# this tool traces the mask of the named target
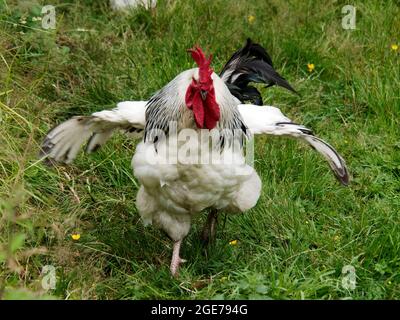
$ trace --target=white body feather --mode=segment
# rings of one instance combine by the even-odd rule
[[[221,154],[218,150],[209,151],[216,162],[208,164],[184,164],[179,162],[175,164],[159,164],[167,161],[163,157],[166,143],[158,144],[156,153],[153,143],[141,142],[137,147],[132,161],[132,165],[135,175],[142,185],[137,196],[137,208],[145,224],[153,223],[167,232],[170,237],[176,241],[186,236],[189,231],[192,216],[207,208],[221,209],[227,212],[235,213],[242,212],[251,208],[257,203],[261,189],[261,181],[253,168],[246,164],[241,153],[234,152],[229,148],[225,148]],[[223,164],[224,157],[232,154],[236,157],[231,164]],[[205,144],[203,150],[209,150]],[[172,135],[169,140],[176,139]]]

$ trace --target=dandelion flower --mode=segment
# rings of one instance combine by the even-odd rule
[[[307,66],[309,72],[313,72],[315,68],[315,65],[312,63],[308,63]]]
[[[74,233],[76,234],[72,234],[71,237],[72,239],[76,241],[80,239],[81,235],[78,233]]]
[[[238,240],[233,240],[229,242],[230,245],[235,246],[238,244]]]
[[[249,24],[253,24],[255,20],[255,16],[251,15],[250,15],[247,17],[248,21]]]
[[[393,51],[397,51],[398,49],[398,45],[396,44],[392,44],[391,47],[392,52]]]

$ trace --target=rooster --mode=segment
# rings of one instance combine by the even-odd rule
[[[199,47],[189,51],[199,67],[182,72],[148,101],[119,103],[116,109],[102,111],[87,117],[75,117],[63,123],[48,133],[42,146],[43,154],[56,161],[71,162],[76,156],[82,143],[88,139],[87,151],[92,152],[106,142],[115,129],[123,129],[129,132],[141,134],[144,130],[144,139],[138,145],[132,160],[133,171],[141,185],[137,195],[137,208],[145,224],[154,224],[164,230],[174,242],[170,268],[172,275],[177,276],[180,264],[184,261],[180,256],[180,248],[183,240],[189,232],[192,218],[204,210],[210,210],[202,235],[205,241],[215,238],[215,224],[219,212],[244,212],[256,205],[261,189],[261,181],[254,168],[245,162],[243,149],[245,141],[254,134],[284,135],[302,139],[311,145],[325,157],[336,176],[342,184],[348,185],[348,172],[343,158],[327,143],[313,135],[311,130],[292,122],[280,112],[279,108],[255,105],[262,103],[261,94],[254,88],[249,86],[250,81],[263,82],[269,85],[278,84],[294,92],[292,87],[276,73],[268,55],[250,50],[254,45],[249,39],[246,46],[234,54],[219,77],[211,68],[211,56],[207,59]],[[202,163],[176,159],[171,162],[169,150],[178,148],[189,147],[196,154],[203,153],[211,162]],[[188,128],[198,135],[188,142],[179,140],[178,136]],[[216,144],[199,138],[204,131],[217,133]],[[252,105],[241,105],[244,100],[256,103]],[[226,162],[227,157],[233,161]]]

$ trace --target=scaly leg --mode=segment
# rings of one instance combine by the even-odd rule
[[[202,231],[202,240],[204,244],[206,244],[214,242],[216,234],[216,230],[217,220],[218,211],[214,209],[211,209],[210,213],[209,213],[206,221]]]
[[[174,242],[173,248],[173,252],[171,262],[170,269],[172,276],[177,277],[180,264],[185,262],[187,261],[181,258],[180,257],[180,247],[182,242],[182,238],[181,240]]]

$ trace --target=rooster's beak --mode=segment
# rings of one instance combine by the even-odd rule
[[[200,93],[203,100],[204,101],[205,101],[207,97],[207,93],[209,92],[202,90],[201,89]]]

